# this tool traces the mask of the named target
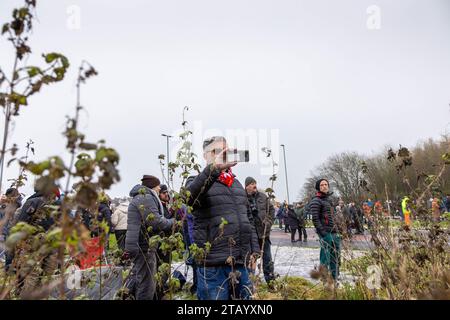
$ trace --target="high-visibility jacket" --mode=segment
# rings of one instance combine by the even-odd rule
[[[402,210],[404,218],[405,223],[408,227],[409,226],[411,225],[410,212],[408,208],[409,197],[404,197],[402,201]]]

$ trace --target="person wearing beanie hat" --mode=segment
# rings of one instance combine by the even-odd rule
[[[253,216],[260,247],[263,248],[263,270],[266,283],[270,286],[272,286],[271,281],[275,280],[274,265],[272,260],[270,234],[275,217],[275,210],[273,205],[267,195],[257,190],[257,183],[255,179],[251,177],[247,177],[245,181],[246,192],[249,203],[250,210]]]
[[[168,189],[167,185],[163,184],[160,186],[160,193],[162,193],[167,192],[168,194]]]
[[[254,183],[256,186],[256,180],[252,177],[247,177],[245,180],[245,185],[246,189],[248,185],[249,187],[249,185]]]
[[[160,185],[160,181],[157,177],[150,175],[144,175],[142,179],[141,180],[143,185],[151,189],[152,189]]]
[[[334,222],[334,209],[330,199],[329,184],[328,180],[323,178],[316,181],[315,187],[317,191],[316,196],[311,201],[309,207],[315,229],[318,235],[321,248],[320,251],[320,265],[325,268],[330,272],[333,279],[336,280],[339,274],[340,248],[340,236],[337,227]]]
[[[153,300],[156,290],[156,279],[157,265],[156,248],[150,247],[149,241],[152,236],[162,233],[168,233],[172,228],[175,222],[174,219],[169,219],[165,218],[163,205],[159,197],[160,187],[160,181],[157,177],[150,175],[144,175],[141,180],[142,184],[135,185],[130,192],[131,201],[128,208],[127,227],[127,231],[125,239],[125,250],[133,261],[133,266],[131,272],[131,276],[132,280],[129,284],[128,288],[131,292],[135,292],[135,300]]]
[[[321,191],[320,188],[321,182],[324,181],[327,183],[329,189],[329,183],[327,179],[320,179],[316,181],[315,185],[315,189],[319,192]],[[324,184],[322,184],[322,187],[324,187]],[[327,191],[325,193],[329,191],[327,189]]]

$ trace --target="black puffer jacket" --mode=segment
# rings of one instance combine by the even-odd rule
[[[264,238],[268,238],[270,235],[271,229],[274,219],[274,214],[275,210],[267,195],[261,192],[257,192],[253,195],[248,195],[248,199],[250,204],[250,208],[252,213],[257,234],[260,239]]]
[[[111,220],[112,213],[108,203],[101,202],[98,207],[98,212],[94,214],[85,209],[81,209],[81,215],[83,223],[92,233],[92,235],[96,237],[100,234],[100,230],[97,226],[97,224],[93,223],[93,219],[99,222],[106,221],[108,226],[111,233],[113,228]]]
[[[127,225],[126,242],[125,247],[126,251],[134,255],[138,253],[147,251],[149,247],[148,240],[154,235],[170,231],[174,223],[174,219],[166,219],[164,216],[164,210],[156,194],[153,193],[152,190],[147,187],[140,185],[136,185],[130,192],[130,196],[133,197],[128,208]],[[149,217],[150,213],[153,216]]]
[[[212,245],[210,251],[206,256],[204,260],[199,262],[203,265],[210,266],[224,266],[229,256],[233,257],[236,264],[244,264],[249,261],[250,254],[259,252],[259,247],[258,240],[252,216],[249,207],[246,193],[243,187],[239,181],[235,179],[232,186],[228,187],[216,180],[221,173],[217,170],[212,170],[209,164],[197,177],[190,177],[187,181],[186,187],[191,193],[188,204],[193,207],[194,225],[194,230],[193,235],[194,241],[200,248],[204,248],[206,241]],[[223,235],[221,231],[222,218],[228,222],[223,228]]]
[[[17,222],[25,222],[32,225],[37,226],[42,226],[46,232],[54,224],[54,220],[49,214],[46,210],[40,210],[48,203],[42,193],[37,192],[29,197],[21,209],[20,213],[17,219]]]
[[[98,211],[98,220],[100,221],[105,220],[107,223],[110,229],[111,230],[113,226],[111,220],[112,212],[108,203],[105,203],[103,202],[99,204]]]
[[[337,233],[337,229],[334,223],[334,212],[332,204],[330,199],[328,198],[329,194],[326,195],[320,192],[311,200],[309,209],[312,216],[313,223],[319,236],[324,237],[328,233]]]
[[[291,229],[298,229],[299,225],[299,221],[300,222],[296,213],[293,208],[289,208],[288,210],[287,219],[287,223]]]
[[[295,209],[294,210],[299,222],[299,226],[301,227],[305,227],[306,214],[305,207],[298,207]]]

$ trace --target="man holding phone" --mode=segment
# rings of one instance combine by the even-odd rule
[[[228,162],[226,154],[228,149],[225,137],[216,136],[205,140],[203,144],[204,157],[207,163],[206,167],[198,176],[188,178],[186,187],[190,193],[188,205],[193,207],[194,225],[194,241],[199,248],[206,248],[210,243],[210,248],[205,254],[203,258],[197,261],[197,295],[199,300],[227,300],[232,298],[245,299],[250,299],[252,294],[252,285],[247,267],[254,266],[259,252],[258,240],[252,216],[248,205],[247,194],[241,183],[235,177],[231,170],[238,162]]]

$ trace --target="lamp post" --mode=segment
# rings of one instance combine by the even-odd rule
[[[281,146],[283,149],[284,160],[285,174],[286,183],[287,195],[288,204],[290,204],[289,193],[288,182],[288,178],[287,169],[286,160],[285,145],[283,144],[281,144]]]
[[[170,184],[169,167],[169,139],[174,137],[166,134],[160,134],[164,137],[166,137],[167,147],[166,153],[167,165],[167,180],[168,186],[170,189]]]

